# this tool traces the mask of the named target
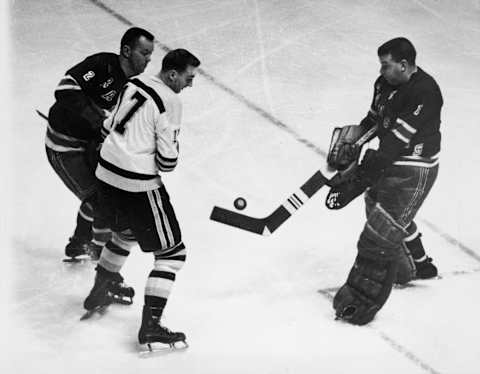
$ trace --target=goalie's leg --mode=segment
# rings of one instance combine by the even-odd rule
[[[357,257],[345,283],[335,295],[333,305],[337,317],[353,324],[362,325],[371,321],[384,304],[390,295],[393,284],[397,274],[401,244],[407,232],[377,203],[370,213],[366,224],[358,241],[358,252]]]

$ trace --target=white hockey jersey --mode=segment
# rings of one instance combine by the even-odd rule
[[[177,164],[179,151],[178,136],[180,129],[182,113],[182,104],[178,95],[157,77],[140,75],[132,79],[126,84],[112,113],[104,122],[102,132],[105,139],[101,149],[99,163],[96,170],[96,176],[102,181],[120,189],[133,192],[148,191],[159,187],[162,183],[159,172],[168,172],[173,170]]]

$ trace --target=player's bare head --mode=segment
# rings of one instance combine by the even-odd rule
[[[407,38],[401,37],[400,37],[389,40],[380,46],[377,51],[381,66],[380,73],[388,82],[395,85],[400,84],[408,80],[412,72],[416,67],[415,63],[416,57],[416,50],[412,43]]]
[[[154,35],[144,29],[136,27],[132,27],[126,31],[122,37],[120,45],[120,57],[126,61],[122,64],[126,67],[126,76],[132,76],[142,73],[145,69],[151,58],[154,47]]]
[[[162,79],[174,92],[179,93],[184,88],[188,86],[192,86],[194,76],[195,78],[196,71],[200,64],[200,62],[198,58],[188,51],[184,49],[174,49],[176,50],[169,51],[162,60],[162,69],[160,73]]]

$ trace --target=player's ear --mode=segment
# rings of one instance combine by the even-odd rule
[[[403,73],[404,72],[406,71],[408,63],[407,61],[403,59],[403,60],[400,61],[400,66],[401,64],[400,69]]]
[[[123,57],[128,58],[131,56],[131,49],[129,45],[123,45],[121,49],[121,53]]]
[[[168,75],[171,82],[175,82],[177,78],[178,74],[176,70],[172,69],[173,70],[170,70]]]

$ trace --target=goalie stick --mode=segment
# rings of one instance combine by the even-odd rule
[[[269,216],[262,218],[257,218],[216,206],[212,210],[210,217],[211,220],[254,233],[267,236],[274,232],[279,227],[292,215],[299,209],[319,190],[335,178],[339,178],[348,173],[356,166],[356,161],[350,167],[345,170],[338,172],[330,179],[325,176],[321,171],[318,171],[309,178],[297,191],[292,194],[277,208]],[[357,140],[354,144],[360,147],[376,136],[377,125],[370,129]]]

